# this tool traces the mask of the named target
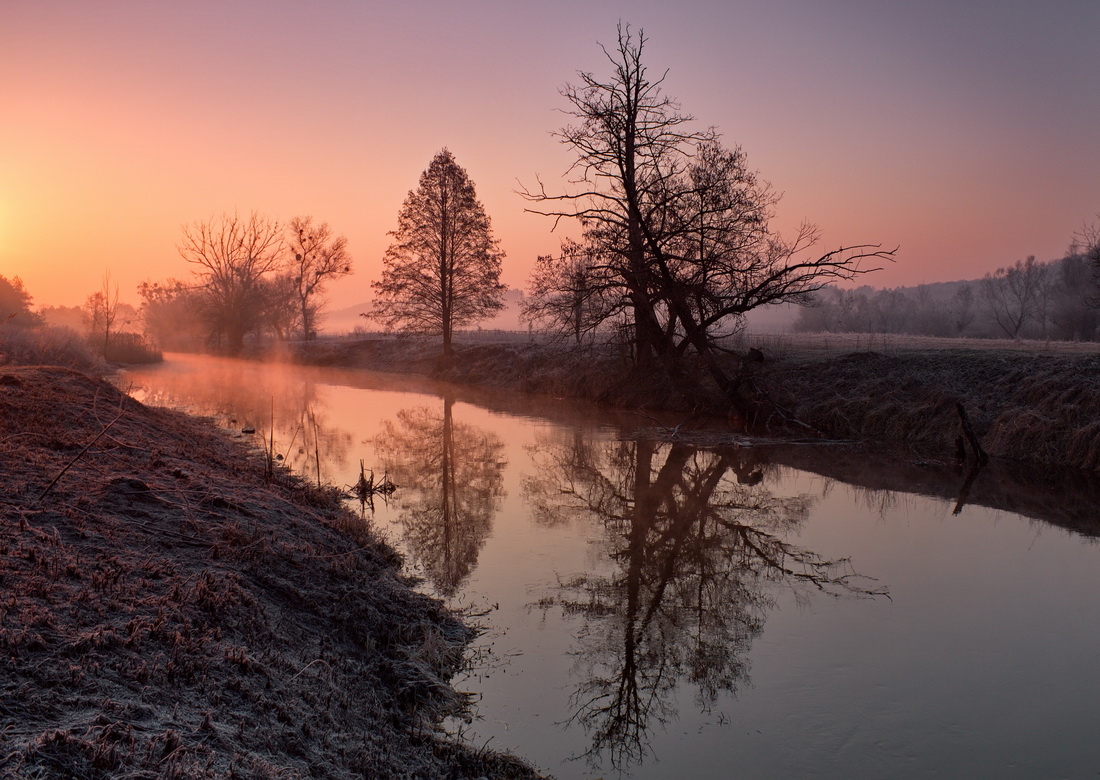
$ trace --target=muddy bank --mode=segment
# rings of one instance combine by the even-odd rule
[[[959,424],[955,403],[964,405],[985,450],[995,457],[1096,471],[1100,468],[1100,355],[951,348],[842,353],[786,350],[781,353],[765,350],[765,362],[750,364],[744,388],[746,407],[760,410],[751,421],[735,415],[732,425],[754,424],[765,433],[875,441],[911,447],[925,456],[953,457]],[[657,372],[633,373],[626,356],[606,351],[577,353],[562,347],[529,343],[484,344],[459,348],[453,361],[439,362],[437,344],[390,338],[298,345],[289,354],[297,362],[418,373],[453,382],[586,399],[624,408],[677,411],[693,415],[730,416],[730,405],[702,378],[699,392],[684,396]]]
[[[0,776],[43,778],[172,777],[430,778],[535,776],[520,761],[459,745],[435,731],[441,716],[462,711],[463,697],[448,685],[472,632],[437,602],[413,591],[399,575],[396,556],[344,511],[331,492],[313,490],[283,474],[266,481],[262,460],[208,425],[171,411],[144,407],[103,382],[68,369],[6,366],[0,372],[0,525],[0,713]]]

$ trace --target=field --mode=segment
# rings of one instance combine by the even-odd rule
[[[740,336],[739,342],[746,346],[755,346],[781,357],[810,353],[842,353],[872,351],[890,355],[918,352],[964,351],[999,352],[1019,354],[1100,355],[1100,342],[1082,342],[957,338],[943,338],[897,334],[873,334],[803,333],[781,334],[767,333],[751,334]]]

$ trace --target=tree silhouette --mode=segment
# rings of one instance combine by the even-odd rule
[[[865,258],[889,258],[894,253],[869,245],[845,246],[819,256],[804,254],[819,238],[816,228],[805,224],[792,239],[783,239],[768,227],[778,196],[748,168],[742,150],[723,148],[715,131],[691,131],[692,117],[681,112],[677,103],[662,92],[663,77],[651,78],[642,59],[646,36],[619,25],[617,47],[605,50],[613,74],[606,81],[582,71],[580,85],[566,87],[563,94],[577,123],[561,129],[557,136],[577,154],[572,169],[574,192],[551,194],[542,186],[522,191],[537,214],[580,220],[590,256],[599,258],[596,277],[619,288],[610,298],[621,304],[604,309],[610,314],[624,312],[632,328],[636,363],[643,369],[657,362],[687,392],[694,388],[685,371],[685,355],[694,353],[719,389],[735,401],[740,382],[720,356],[723,339],[738,328],[745,313],[762,306],[802,300],[831,281],[847,279],[867,271],[859,266]],[[537,281],[532,290],[534,296],[557,295],[561,287],[573,289],[567,282],[557,288]],[[573,275],[575,252],[567,251],[559,259],[562,277]]]
[[[1100,214],[1098,212],[1096,221],[1084,225],[1081,230],[1075,233],[1070,247],[1069,254],[1079,254],[1084,257],[1093,270],[1095,286],[1100,287]],[[1089,296],[1088,302],[1092,307],[1100,308],[1100,292]]]
[[[89,322],[89,330],[91,335],[103,334],[102,353],[106,359],[109,352],[110,340],[112,330],[117,318],[119,306],[117,283],[112,288],[109,269],[104,274],[101,289],[88,297],[85,304],[85,309]]]
[[[205,324],[202,315],[201,290],[191,287],[176,279],[167,279],[159,282],[144,281],[139,285],[138,292],[141,299],[140,313],[145,337],[152,343],[165,350],[180,351],[198,351],[203,344]]]
[[[684,681],[695,687],[698,706],[710,706],[721,692],[736,692],[748,679],[747,651],[761,631],[777,587],[817,590],[835,595],[882,593],[851,572],[845,560],[829,560],[788,543],[784,537],[808,517],[809,498],[776,496],[764,486],[765,465],[754,451],[742,449],[701,450],[684,444],[661,445],[647,441],[615,443],[597,447],[579,440],[539,446],[539,476],[527,478],[525,490],[544,523],[558,517],[585,518],[604,527],[608,558],[615,564],[611,573],[591,573],[562,581],[556,600],[563,610],[586,621],[575,649],[575,672],[581,680],[571,696],[572,722],[579,723],[592,740],[586,756],[595,763],[605,753],[620,770],[646,757],[649,728],[675,717],[670,694]]]
[[[396,416],[396,422],[387,420],[376,441],[377,448],[384,453],[384,466],[390,478],[399,488],[394,499],[402,509],[400,519],[409,548],[424,568],[437,591],[444,596],[452,596],[473,570],[503,496],[504,444],[496,435],[472,426],[453,422],[452,398],[444,398],[442,414],[425,407],[402,410]]]
[[[399,213],[397,230],[390,233],[395,238],[385,254],[382,278],[371,285],[378,295],[371,314],[389,329],[442,335],[444,357],[452,355],[453,329],[487,318],[503,308],[504,287],[499,280],[503,254],[492,234],[490,219],[476,196],[473,183],[448,150],[443,149],[422,174],[417,189],[409,193]]]
[[[260,328],[265,311],[265,277],[279,268],[283,246],[281,225],[254,213],[246,219],[234,214],[184,227],[179,251],[186,261],[194,265],[202,292],[202,304],[212,341],[220,345],[225,338],[225,349],[230,354],[239,354],[243,347],[245,335]]]
[[[999,268],[981,280],[981,293],[988,312],[996,324],[1008,338],[1016,339],[1027,323],[1043,316],[1042,301],[1049,274],[1049,267],[1038,262],[1033,255],[1011,266]]]
[[[41,316],[32,311],[32,296],[28,293],[19,277],[13,277],[9,279],[0,274],[0,322],[7,328],[17,328],[36,327],[42,324]]]
[[[614,318],[622,315],[626,307],[615,276],[609,272],[607,263],[600,259],[597,249],[568,239],[562,245],[559,256],[543,255],[537,257],[529,282],[529,295],[525,296],[522,305],[524,318],[558,335],[570,338],[578,345],[588,336]]]
[[[313,339],[317,326],[317,320],[321,309],[323,288],[330,281],[352,273],[350,253],[347,248],[347,237],[333,235],[328,223],[314,224],[312,216],[293,217],[288,226],[290,251],[292,260],[288,262],[290,284],[293,288],[299,322],[303,338],[308,341]]]

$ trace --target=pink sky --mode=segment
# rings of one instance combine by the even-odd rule
[[[350,2],[64,2],[8,0],[0,13],[0,275],[21,277],[38,305],[80,305],[109,269],[124,299],[137,304],[137,283],[191,274],[176,250],[183,224],[238,210],[285,220],[308,213],[348,236],[357,272],[330,292],[334,309],[367,299],[400,205],[434,154],[446,145],[471,175],[506,252],[505,282],[523,287],[532,258],[558,247],[549,220],[524,213],[516,181],[557,183],[571,159],[549,134],[565,122],[558,89],[582,70],[607,73],[597,42],[613,43],[618,20],[646,29],[651,72],[669,71],[665,89],[704,127],[715,125],[781,193],[779,225],[789,228],[807,218],[824,231],[823,249],[868,242],[900,247],[897,263],[867,280],[879,287],[976,277],[1031,254],[1045,260],[1061,256],[1073,233],[1100,213],[1100,4],[1094,0],[926,2],[599,2]]]

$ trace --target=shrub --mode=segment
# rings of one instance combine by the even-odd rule
[[[51,327],[27,329],[14,329],[0,326],[0,364],[33,365],[57,365],[91,373],[101,372],[104,367],[101,359],[89,349],[84,339],[71,329]]]
[[[113,335],[106,348],[104,357],[108,361],[114,363],[150,363],[159,362],[163,360],[161,351],[150,346],[140,334],[128,332],[121,332]]]

